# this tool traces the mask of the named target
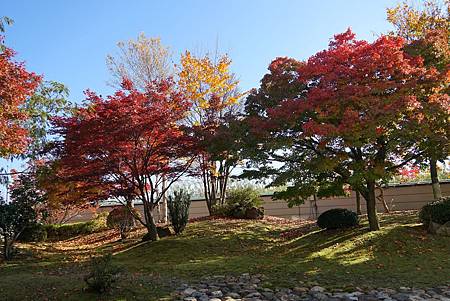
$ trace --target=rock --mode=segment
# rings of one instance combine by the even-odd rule
[[[198,291],[192,288],[187,288],[183,290],[183,294],[189,296]]]
[[[261,294],[258,292],[254,292],[249,294],[245,297],[248,298],[257,298],[261,297]]]
[[[206,293],[204,293],[196,291],[197,292],[192,293],[191,296],[196,298],[199,299],[204,299],[208,297]]]
[[[300,297],[298,295],[292,294],[290,294],[286,297],[288,297],[288,300],[292,301],[296,301],[300,300]]]
[[[262,219],[264,216],[264,208],[262,207],[252,207],[248,209],[247,209],[245,213],[245,218],[248,219]]]
[[[227,294],[227,297],[230,297],[235,299],[239,299],[241,297],[240,294],[233,292],[231,292]]]
[[[188,301],[375,301],[379,300],[384,301],[450,301],[450,283],[445,285],[422,289],[411,287],[401,287],[396,290],[385,288],[381,288],[373,289],[369,287],[351,287],[329,290],[326,289],[315,282],[314,285],[301,283],[299,286],[292,288],[280,287],[271,289],[261,287],[259,282],[254,279],[268,279],[261,276],[244,274],[238,277],[226,276],[211,276],[203,278],[198,284],[184,284],[176,283],[178,286],[177,291],[172,294],[177,300]]]
[[[362,295],[358,297],[358,301],[376,301],[381,300],[375,296],[371,295]]]
[[[210,293],[211,297],[215,298],[219,298],[223,296],[223,295],[222,291],[218,290],[217,291],[213,291]]]
[[[262,292],[262,296],[267,299],[270,300],[272,300],[274,298],[275,294],[272,292]]]
[[[438,235],[445,236],[450,236],[450,221],[442,225],[437,229],[435,233]]]
[[[389,298],[389,294],[385,292],[376,292],[375,295],[378,299],[385,299]]]
[[[209,285],[209,291],[215,291],[220,290],[220,287],[215,285],[216,284],[212,285],[213,284]]]
[[[324,292],[325,290],[325,288],[318,286],[313,286],[310,290],[310,292],[314,293],[317,292]]]
[[[320,301],[324,301],[328,300],[328,296],[325,294],[321,292],[316,292],[312,295],[316,300]],[[357,298],[356,300],[358,300]]]
[[[410,294],[404,293],[397,293],[391,296],[391,297],[395,299],[395,300],[402,301],[409,301],[410,296],[408,295]]]
[[[158,226],[157,229],[158,236],[161,238],[166,237],[174,235],[173,234],[170,228],[167,226],[162,227]]]
[[[305,293],[309,290],[305,287],[294,287],[293,291],[296,293],[300,294]]]

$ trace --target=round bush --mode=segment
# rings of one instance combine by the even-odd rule
[[[424,206],[422,208],[419,213],[419,218],[427,227],[431,221],[438,224],[444,224],[450,220],[450,196],[448,197],[444,197],[438,200],[431,202]]]
[[[344,208],[334,208],[336,209],[331,209],[324,212],[318,217],[317,224],[320,228],[325,229],[340,229],[352,227],[358,225],[359,223],[358,215],[356,213]]]

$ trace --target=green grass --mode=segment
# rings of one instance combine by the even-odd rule
[[[360,227],[344,231],[322,231],[308,224],[282,223],[271,221],[215,220],[191,223],[181,236],[168,238],[138,246],[115,255],[114,261],[127,270],[127,276],[119,283],[110,296],[104,296],[104,300],[156,300],[161,297],[168,297],[171,289],[169,280],[175,278],[181,281],[195,281],[206,275],[217,275],[247,273],[264,273],[267,277],[266,286],[296,286],[301,281],[309,285],[318,284],[331,288],[374,287],[392,287],[407,286],[424,287],[448,283],[450,272],[450,238],[428,235],[419,224],[415,211],[401,214],[381,215],[382,231],[368,232],[365,220]],[[116,242],[112,231],[55,244],[22,245],[22,247],[34,256],[26,260],[0,265],[0,296],[6,295],[8,300],[38,299],[101,300],[97,295],[83,291],[82,275],[86,272],[85,261],[90,254],[107,250],[117,251],[133,244],[133,240],[126,245]],[[69,263],[76,258],[79,262]],[[144,233],[137,232],[136,237]]]

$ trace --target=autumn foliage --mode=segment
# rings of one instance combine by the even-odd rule
[[[130,81],[124,80],[123,89],[106,98],[91,92],[87,92],[88,101],[85,107],[80,109],[73,117],[57,119],[58,131],[64,138],[64,152],[61,159],[61,176],[71,180],[79,180],[101,188],[110,196],[123,201],[133,197],[142,201],[144,208],[144,217],[135,217],[150,230],[153,239],[157,239],[156,229],[152,211],[169,187],[182,175],[186,173],[192,161],[192,139],[181,127],[179,123],[189,108],[189,104],[184,97],[175,87],[173,81],[167,80],[151,83],[145,92],[140,92],[134,88]]]
[[[195,135],[199,151],[196,167],[202,179],[205,199],[210,213],[212,213],[212,208],[218,203],[223,205],[226,195],[226,191],[230,175],[237,162],[236,156],[232,156],[237,152],[233,148],[233,139],[230,135],[230,123],[235,120],[239,112],[239,99],[244,95],[238,92],[238,81],[230,71],[231,61],[229,57],[225,55],[221,56],[214,60],[207,55],[203,57],[193,56],[190,52],[186,52],[181,58],[178,84],[191,104],[191,109],[185,120]]]
[[[405,0],[394,7],[387,9],[387,19],[396,29],[391,34],[405,38],[407,42],[405,49],[409,54],[423,58],[426,67],[439,72],[437,79],[427,87],[423,87],[417,96],[421,98],[422,110],[414,117],[417,122],[416,139],[419,143],[419,147],[425,152],[429,165],[434,198],[438,199],[442,197],[437,170],[437,162],[446,160],[450,150],[450,143],[448,137],[449,127],[450,99],[448,95],[449,83],[450,49],[449,45],[450,27],[450,2],[447,0],[443,2],[436,0],[426,0],[419,7],[413,3]]]
[[[40,211],[42,211],[43,221],[48,224],[62,224],[70,221],[84,210],[92,210],[94,213],[99,206],[99,198],[108,199],[107,192],[102,185],[96,186],[97,182],[89,182],[89,180],[75,179],[71,179],[59,176],[60,168],[60,160],[47,161],[49,162],[41,161],[35,163],[35,173],[37,185],[42,192],[45,193],[45,201],[41,206]]]
[[[344,184],[351,185],[353,189],[361,192],[367,202],[371,230],[379,228],[376,216],[374,188],[376,181],[387,178],[398,168],[420,157],[408,130],[412,116],[420,111],[421,105],[416,88],[436,80],[437,70],[424,68],[422,57],[408,55],[404,50],[404,39],[384,35],[372,43],[355,39],[355,35],[350,30],[335,36],[328,49],[317,53],[304,62],[294,63],[290,59],[278,58],[270,66],[271,74],[262,79],[264,84],[271,80],[291,89],[282,89],[277,85],[273,89],[254,91],[247,101],[248,122],[252,132],[250,136],[258,149],[254,155],[257,162],[279,161],[285,164],[278,172],[266,166],[264,175],[276,174],[276,184],[296,183],[289,192],[279,195],[286,198],[302,195],[306,197],[316,193],[319,186],[323,194],[340,193]],[[285,70],[294,66],[294,70]]]
[[[3,47],[0,56],[0,102],[1,106],[0,115],[0,156],[3,157],[13,154],[18,154],[24,151],[27,145],[28,141],[27,131],[24,127],[24,122],[27,118],[27,114],[22,108],[26,100],[33,94],[41,79],[42,78],[34,73],[26,71],[24,64],[14,61],[15,52],[11,48]],[[0,44],[2,39],[0,36]]]

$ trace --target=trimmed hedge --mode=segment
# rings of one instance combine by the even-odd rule
[[[438,224],[444,224],[450,220],[450,196],[444,197],[440,199],[429,203],[422,207],[419,213],[419,217],[423,224],[428,227],[430,222],[431,221]]]
[[[324,212],[318,217],[317,224],[320,228],[325,229],[341,229],[353,227],[359,225],[359,220],[358,215],[354,212],[347,209],[341,208],[334,208],[336,209],[331,209]]]
[[[47,238],[47,233],[46,228],[44,225],[40,224],[35,224],[25,228],[23,232],[19,235],[18,240],[18,241],[23,242],[42,242],[46,240]]]
[[[46,229],[48,239],[54,241],[63,240],[75,237],[84,234],[89,234],[93,233],[107,229],[106,220],[108,212],[102,212],[96,216],[93,220],[86,222],[75,223],[67,224],[57,224],[45,225],[45,231]]]

